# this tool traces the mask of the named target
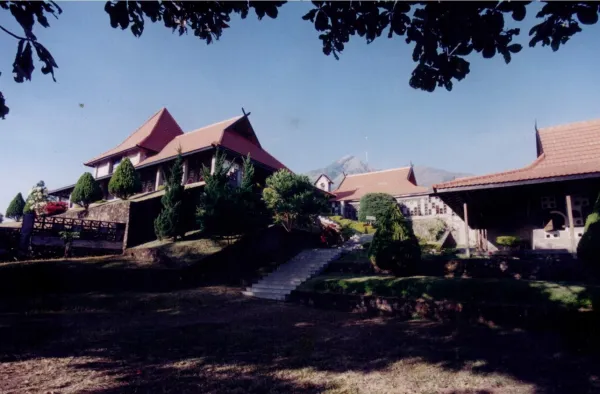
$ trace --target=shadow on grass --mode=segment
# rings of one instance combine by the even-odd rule
[[[369,390],[373,392],[389,391],[387,384],[407,379],[400,361],[421,363],[426,375],[435,381],[436,374],[465,372],[482,377],[494,375],[488,387],[475,380],[477,388],[453,391],[457,393],[503,392],[503,385],[516,381],[534,386],[537,393],[590,392],[598,391],[599,359],[596,352],[574,333],[567,338],[552,330],[534,331],[497,328],[460,322],[401,321],[397,319],[318,310],[295,305],[275,303],[240,297],[236,289],[206,288],[191,291],[157,294],[80,294],[4,299],[0,305],[0,353],[2,362],[36,362],[41,359],[74,357],[70,370],[111,375],[112,385],[92,389],[97,393],[138,392],[166,392],[313,393],[346,388],[330,378],[332,374],[380,372],[384,377]],[[448,386],[441,386],[433,392],[447,392]]]

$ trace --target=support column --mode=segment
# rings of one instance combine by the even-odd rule
[[[189,168],[187,159],[183,161],[182,167],[183,171],[182,178],[182,183],[184,186],[187,182],[187,181],[189,174]]]
[[[469,232],[468,215],[467,203],[466,202],[463,204],[464,218],[465,239],[466,247],[465,246],[466,253],[466,257],[469,258],[471,257],[470,248]]]
[[[574,223],[572,209],[572,204],[571,197],[570,195],[566,195],[566,201],[567,213],[569,224],[569,230],[570,248],[570,252],[572,253],[576,253],[576,247],[574,227]]]
[[[341,201],[340,204],[340,209],[341,217],[344,218],[345,218],[345,201]]]
[[[162,185],[162,172],[160,167],[158,168],[157,169],[155,185],[155,191],[158,191],[160,185]]]
[[[214,154],[211,159],[211,172],[210,170],[211,175],[214,174],[216,161],[216,157]]]

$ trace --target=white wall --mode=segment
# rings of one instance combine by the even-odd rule
[[[128,154],[127,156],[130,160],[133,165],[137,165],[141,160],[141,153],[139,150]]]
[[[532,233],[532,249],[549,249],[554,250],[559,249],[570,250],[571,246],[570,233],[570,229],[560,230],[547,232],[542,229],[534,229]],[[575,245],[576,248],[584,231],[584,227],[574,227]]]
[[[331,183],[330,185],[329,180],[326,176],[322,175],[318,178],[318,179],[315,184],[317,188],[329,192],[331,192]],[[322,185],[323,183],[324,187]]]
[[[108,161],[102,162],[96,165],[96,178],[107,175],[109,175],[110,161],[106,160]]]

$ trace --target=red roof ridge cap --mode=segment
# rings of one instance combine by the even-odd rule
[[[241,115],[217,122],[214,123],[200,128],[185,132],[181,135],[175,138],[193,133],[201,131],[205,129],[219,125],[219,124],[228,122],[232,121],[236,121],[244,117],[245,116]]]
[[[597,119],[593,119],[581,121],[566,123],[541,128],[537,128],[539,132],[557,131],[566,129],[573,128],[583,127],[596,124],[600,124],[600,118],[595,118]]]
[[[380,170],[362,173],[350,174],[347,175],[347,177],[351,177],[358,176],[374,174],[378,173],[395,171],[408,169],[412,168],[410,166],[406,166],[404,167],[394,168],[390,169]]]

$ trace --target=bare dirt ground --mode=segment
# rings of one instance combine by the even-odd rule
[[[424,321],[411,321],[319,310],[301,306],[244,298],[236,288],[209,287],[168,293],[96,293],[0,299],[0,393],[361,393],[573,393],[600,392],[600,373],[598,353],[577,344],[576,338],[567,340],[555,333],[537,333],[455,323],[447,324]]]

